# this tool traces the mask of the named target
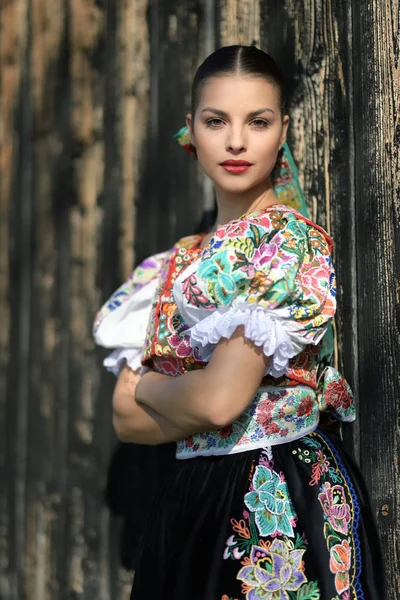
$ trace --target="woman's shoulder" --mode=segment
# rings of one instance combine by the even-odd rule
[[[241,238],[250,238],[254,240],[261,239],[276,243],[280,238],[283,242],[293,238],[306,241],[316,248],[321,247],[330,252],[333,245],[333,241],[329,234],[319,225],[306,217],[293,208],[282,204],[277,204],[259,211],[247,214],[239,219],[230,222],[217,229],[214,235],[214,245],[219,246],[229,244],[229,240]]]

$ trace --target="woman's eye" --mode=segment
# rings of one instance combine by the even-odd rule
[[[251,122],[252,126],[253,125],[257,128],[263,128],[267,127],[270,123],[271,122],[261,119],[256,119]]]
[[[212,127],[219,127],[223,122],[221,119],[217,118],[212,118],[207,121],[207,126]]]

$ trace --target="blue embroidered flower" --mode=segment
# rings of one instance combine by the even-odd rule
[[[254,491],[248,492],[245,496],[245,503],[249,510],[255,513],[255,519],[259,532],[262,537],[266,537],[271,535],[282,534],[294,537],[293,527],[291,521],[295,517],[295,513],[290,499],[286,482],[281,480],[280,475],[264,466],[257,466],[253,478],[252,483]]]

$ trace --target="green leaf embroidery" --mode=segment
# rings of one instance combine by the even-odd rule
[[[307,546],[305,546],[303,537],[298,533],[296,535],[296,539],[294,544],[294,548],[295,550],[304,548]]]
[[[298,590],[297,595],[297,600],[320,600],[321,597],[317,582],[310,582],[305,584]]]

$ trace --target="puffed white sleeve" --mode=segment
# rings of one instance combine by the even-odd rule
[[[168,252],[162,252],[147,258],[136,268],[126,282],[117,289],[97,313],[93,328],[93,335],[96,343],[101,346],[116,349],[106,357],[103,363],[106,369],[112,372],[117,376],[125,363],[134,370],[142,368],[141,363],[142,352],[148,323],[154,298],[159,284],[161,268]]]

